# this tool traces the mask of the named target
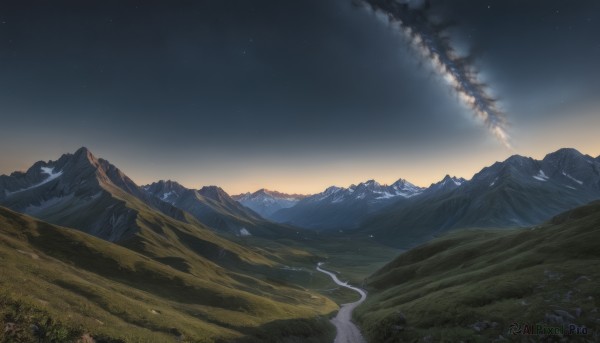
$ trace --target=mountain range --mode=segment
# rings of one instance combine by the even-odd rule
[[[358,231],[364,234],[368,234],[383,242],[405,247],[424,241],[451,229],[470,227],[522,227],[541,223],[562,212],[600,198],[600,163],[598,159],[582,154],[574,149],[561,149],[547,155],[541,160],[515,155],[502,162],[497,162],[475,174],[471,180],[463,182],[460,186],[447,189],[432,189],[435,185],[420,195],[405,202],[398,202],[364,221]]]
[[[356,185],[352,185],[347,188],[331,186],[323,192],[302,199],[293,207],[279,210],[272,215],[273,220],[312,229],[330,230],[335,229],[350,229],[357,228],[362,221],[368,216],[392,203],[414,197],[422,193],[424,189],[414,185],[402,178],[391,185],[381,185],[373,179]]]
[[[380,184],[372,180],[345,188],[329,187],[324,192],[307,197],[299,201],[295,206],[277,211],[271,217],[276,221],[311,229],[326,231],[351,230],[356,234],[371,236],[377,240],[400,247],[407,247],[431,238],[445,231],[467,227],[513,227],[533,225],[544,221],[561,212],[600,198],[600,160],[571,149],[565,148],[549,154],[540,160],[514,155],[503,161],[484,168],[469,180],[447,175],[440,181],[426,188],[418,187],[403,179],[389,186]]]
[[[216,186],[205,186],[198,190],[186,188],[175,181],[164,181],[162,180],[142,187],[148,194],[170,204],[175,207],[184,211],[194,216],[197,220],[210,227],[237,235],[244,236],[252,235],[251,230],[266,221],[262,217],[248,208],[243,206],[232,198],[222,189]]]
[[[402,247],[428,239],[448,230],[464,227],[509,227],[533,225],[566,210],[600,198],[600,160],[571,149],[561,149],[538,160],[517,155],[484,168],[469,180],[448,176],[424,189],[402,179],[388,186],[371,180],[344,188],[332,186],[321,193],[308,196],[286,194],[262,189],[256,192],[230,196],[220,187],[208,186],[197,189],[189,189],[174,181],[160,181],[140,187],[116,167],[105,160],[94,156],[85,147],[72,154],[65,154],[55,161],[39,161],[26,171],[0,176],[0,205],[31,215],[51,223],[72,227],[110,241],[121,241],[134,237],[144,225],[139,213],[151,211],[178,221],[203,224],[207,227],[236,236],[286,237],[298,232],[293,226],[327,231],[352,230],[355,234],[372,236],[377,240]]]
[[[293,207],[302,199],[306,198],[306,195],[294,194],[287,194],[269,190],[263,188],[253,193],[248,192],[246,193],[232,196],[232,198],[264,217],[271,220],[274,213],[281,209]]]

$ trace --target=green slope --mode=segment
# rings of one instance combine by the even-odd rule
[[[600,213],[600,203],[596,202],[555,217],[551,222],[531,229],[494,231],[488,230],[472,230],[455,232],[406,252],[367,279],[368,299],[354,314],[370,342],[392,342],[425,340],[432,341],[491,341],[502,336],[507,339],[520,341],[527,337],[507,335],[509,327],[513,322],[534,324],[541,323],[551,326],[574,324],[589,328],[589,336],[568,336],[569,341],[600,341]],[[530,337],[536,341],[543,337]],[[549,337],[548,341],[554,341],[556,337]]]
[[[250,339],[268,329],[283,335],[296,335],[317,340],[331,334],[323,316],[335,311],[337,306],[324,296],[297,286],[288,285],[241,273],[244,266],[269,273],[275,263],[262,256],[190,224],[168,222],[170,218],[154,214],[153,220],[164,221],[144,223],[150,215],[140,212],[141,239],[135,238],[130,242],[138,252],[91,236],[75,230],[54,226],[0,207],[0,319],[2,326],[14,324],[15,330],[1,333],[0,340],[29,342],[35,339],[31,325],[38,327],[37,335],[55,335],[59,341],[70,341],[86,333],[99,337],[108,337],[129,342],[170,342],[181,336],[186,341],[210,342],[219,340]],[[232,261],[241,266],[236,270],[227,269],[216,263],[228,259],[223,256],[231,255]],[[184,233],[191,236],[177,241],[163,238]],[[210,252],[215,244],[219,250]]]

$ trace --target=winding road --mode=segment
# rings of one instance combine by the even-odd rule
[[[323,262],[319,262],[316,268],[317,270],[330,276],[335,283],[343,287],[346,287],[359,293],[361,297],[358,301],[352,303],[342,304],[340,309],[336,316],[331,321],[335,326],[337,330],[336,338],[335,338],[334,343],[364,343],[366,342],[357,326],[352,321],[352,313],[355,308],[363,302],[365,301],[367,295],[365,291],[359,288],[350,285],[346,282],[343,282],[338,279],[337,275],[329,271],[322,269]]]

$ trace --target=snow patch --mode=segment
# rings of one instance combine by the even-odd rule
[[[579,180],[576,179],[563,171],[562,174],[570,179],[575,182],[581,185],[583,185],[583,182]]]
[[[49,168],[51,167],[41,167],[41,171],[44,175],[45,174],[49,176],[41,182],[38,183],[26,188],[12,192],[5,193],[8,195],[18,193],[29,190],[35,188],[36,188],[50,182],[61,176],[63,173],[62,171],[56,172],[54,172],[55,167]]]
[[[243,237],[251,236],[251,234],[246,228],[242,228],[241,230],[240,228],[239,235]]]
[[[388,192],[378,192],[379,194],[383,194],[375,199],[387,199],[398,196],[397,194],[392,194]]]
[[[532,177],[535,179],[539,181],[546,181],[550,178],[542,171],[544,170],[539,170],[538,174]]]
[[[40,186],[49,182],[59,177],[64,173],[61,171],[55,173],[54,171],[54,167],[51,168],[47,167],[41,167],[41,172],[49,176],[45,180],[38,184],[31,187],[29,188],[34,188]]]
[[[161,197],[161,201],[162,199],[163,201],[169,198],[173,193],[173,191],[169,191],[171,192],[164,193]]]

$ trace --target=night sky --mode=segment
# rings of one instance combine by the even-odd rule
[[[373,178],[387,184],[401,177],[424,187],[448,174],[469,178],[484,166],[516,153],[539,158],[561,147],[573,147],[594,156],[600,155],[600,4],[598,0],[473,0],[431,1],[430,17],[455,24],[448,33],[457,51],[477,51],[474,66],[506,114],[512,150],[500,144],[458,99],[451,88],[388,22],[350,0],[79,1],[18,1],[0,1],[0,174],[25,169],[37,160],[54,159],[83,145],[112,162],[141,185],[160,179],[174,179],[191,188],[216,183],[232,194],[264,187],[290,192],[313,193],[332,185],[344,186]]]

